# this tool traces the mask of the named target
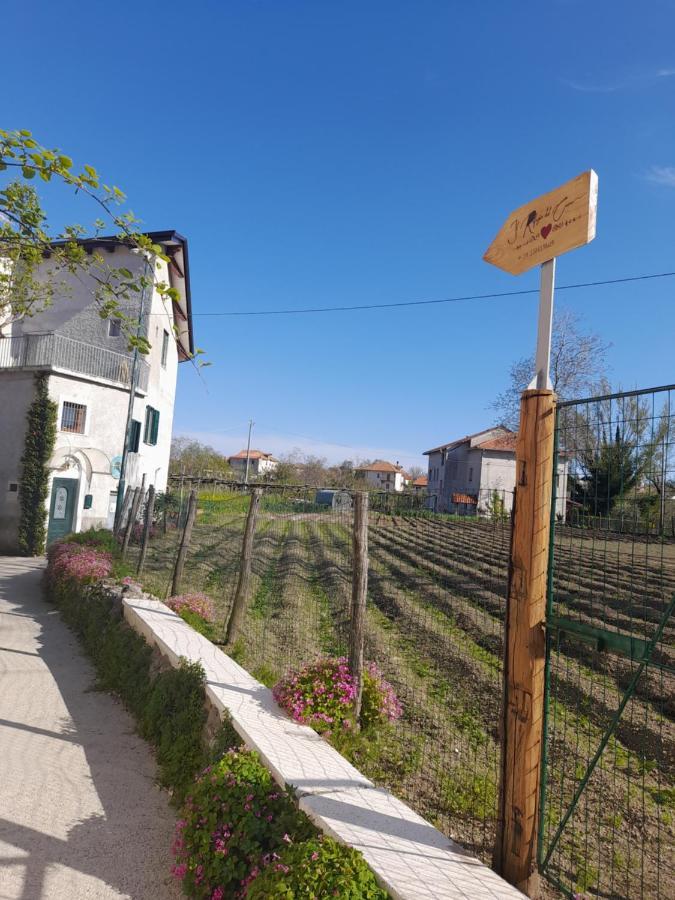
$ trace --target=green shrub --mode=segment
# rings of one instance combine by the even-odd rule
[[[108,552],[112,554],[118,549],[119,545],[111,530],[102,528],[92,529],[84,531],[70,534],[64,540],[68,542],[92,546]]]
[[[159,673],[151,685],[140,721],[140,733],[155,746],[160,773],[160,784],[173,790],[177,797],[183,797],[195,774],[203,764],[205,759],[202,733],[206,718],[204,703],[204,673],[201,665],[181,659],[178,667]]]
[[[277,786],[255,752],[231,750],[213,766],[207,767],[195,783],[186,800],[173,848],[176,860],[173,869],[174,877],[181,879],[184,892],[188,897],[220,899],[243,895],[248,884],[264,864],[289,841],[300,841],[314,836],[315,830],[306,817],[298,810],[290,792]]]
[[[275,858],[271,859],[258,876],[249,884],[246,896],[247,900],[263,900],[274,897],[314,900],[321,898],[337,897],[341,900],[386,900],[388,894],[378,885],[372,872],[359,852],[326,837],[320,837],[288,846]]]
[[[46,517],[45,503],[48,495],[50,471],[48,465],[55,444],[56,430],[57,404],[49,398],[47,373],[41,372],[35,375],[35,397],[28,411],[23,453],[21,459],[21,472],[19,490],[20,518],[18,528],[18,542],[21,553],[30,556],[40,555],[44,550],[46,535],[45,521]]]

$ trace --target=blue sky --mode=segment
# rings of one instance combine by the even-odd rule
[[[675,158],[675,3],[594,2],[500,3],[259,0],[97,4],[34,3],[29,17],[16,3],[4,10],[3,70],[13,73],[14,88],[3,92],[2,128],[30,128],[43,143],[60,147],[127,191],[131,207],[150,229],[175,228],[189,237],[196,338],[213,365],[200,378],[187,364],[181,367],[174,431],[199,437],[228,452],[241,449],[249,416],[256,421],[254,445],[279,454],[297,447],[336,459],[379,455],[413,465],[425,448],[492,423],[489,403],[504,385],[510,362],[534,349],[536,296],[380,311],[263,318],[205,317],[206,312],[404,301],[537,287],[537,271],[515,278],[483,263],[482,254],[510,210],[593,166],[600,176],[598,235],[593,243],[558,260],[559,284],[674,270]],[[611,381],[624,388],[673,382],[674,279],[561,293],[557,301],[583,315],[586,325],[610,343]],[[91,221],[97,214],[77,199],[50,192],[51,221]]]

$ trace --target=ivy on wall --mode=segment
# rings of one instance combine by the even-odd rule
[[[27,415],[27,424],[23,454],[21,460],[21,478],[19,490],[20,514],[18,533],[18,541],[20,550],[24,555],[33,556],[41,554],[44,550],[46,537],[46,519],[45,502],[48,496],[49,482],[49,474],[48,463],[53,451],[56,437],[57,404],[48,397],[48,374],[39,372],[35,377],[35,396]]]

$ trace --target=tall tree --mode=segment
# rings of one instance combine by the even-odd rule
[[[4,176],[7,182],[0,181],[0,338],[12,323],[40,312],[52,304],[55,296],[68,297],[67,276],[77,275],[82,282],[91,286],[92,296],[102,317],[119,319],[131,346],[147,353],[149,346],[148,338],[137,330],[137,313],[129,313],[129,307],[137,306],[137,298],[146,287],[151,287],[169,303],[179,299],[176,290],[156,277],[156,272],[134,276],[127,268],[111,265],[112,256],[95,251],[88,254],[80,242],[87,238],[101,238],[103,230],[113,230],[112,241],[121,241],[145,254],[158,265],[167,259],[162,248],[139,230],[139,223],[132,213],[119,209],[126,199],[119,187],[103,185],[95,168],[87,164],[77,172],[71,158],[57,149],[49,149],[40,145],[29,130],[8,131],[0,129],[0,180]],[[46,216],[33,183],[36,179],[46,183],[55,182],[89,198],[99,215],[88,230],[79,225],[68,225],[59,233],[50,233]],[[44,268],[38,269],[47,254],[50,260],[49,277],[44,278]]]
[[[604,378],[606,370],[606,352],[609,346],[596,334],[584,331],[579,316],[570,310],[561,309],[555,312],[552,335],[550,375],[553,388],[560,400],[568,400],[584,396],[593,391],[594,387]],[[498,421],[514,430],[518,429],[521,392],[527,388],[534,375],[534,356],[518,359],[510,368],[508,386],[495,399],[491,406],[496,412]]]

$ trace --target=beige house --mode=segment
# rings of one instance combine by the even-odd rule
[[[244,449],[237,454],[228,458],[228,462],[236,474],[244,477],[246,473],[247,459],[248,457],[248,475],[252,478],[264,477],[272,474],[279,464],[279,461],[270,453],[252,449],[248,451]]]
[[[512,509],[516,478],[516,464],[515,453],[517,434],[504,426],[496,426],[425,451],[428,458],[428,490],[430,507],[438,512],[487,515],[493,510],[496,498],[501,512],[508,513]],[[558,479],[556,512],[561,514],[565,512],[568,491],[568,463],[562,460],[558,465]]]
[[[368,486],[379,490],[400,492],[411,483],[410,477],[398,463],[395,464],[384,460],[377,460],[372,463],[358,467],[354,470],[356,475],[364,478]]]

